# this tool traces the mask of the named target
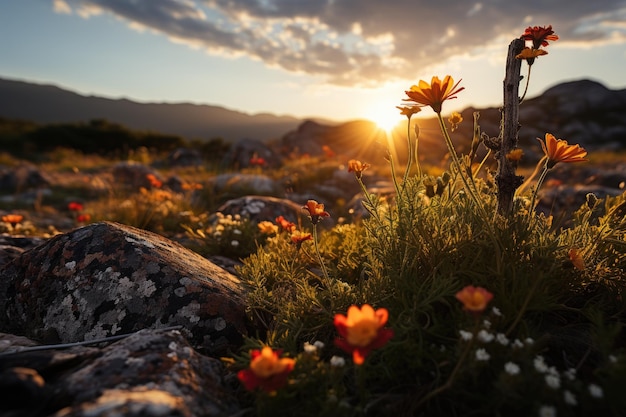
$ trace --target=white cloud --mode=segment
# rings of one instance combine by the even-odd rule
[[[174,41],[220,55],[245,56],[264,62],[267,66],[321,77],[330,83],[355,86],[413,77],[424,68],[440,64],[460,55],[479,55],[489,59],[486,52],[493,48],[496,40],[506,46],[528,26],[552,24],[563,45],[584,46],[626,42],[626,3],[622,0],[606,0],[602,2],[591,2],[587,0],[570,0],[510,2],[487,0],[471,3],[448,0],[433,2],[406,0],[383,2],[379,0],[141,0],[122,2],[115,0],[54,0],[54,9],[59,13],[71,13],[72,5],[79,15],[87,17],[100,13],[109,13],[127,22],[133,28],[146,28],[164,35]]]

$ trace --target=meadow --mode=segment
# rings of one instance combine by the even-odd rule
[[[602,198],[589,193],[584,204],[573,209],[566,223],[536,210],[539,194],[556,166],[585,164],[595,157],[582,148],[548,132],[540,139],[543,155],[537,165],[519,173],[524,151],[517,143],[519,106],[523,106],[524,85],[549,43],[558,40],[551,27],[530,27],[509,46],[500,137],[494,138],[482,134],[477,116],[467,154],[458,154],[450,135],[462,121],[460,114],[443,112],[447,101],[464,92],[462,84],[448,76],[422,81],[409,88],[398,111],[410,122],[416,113],[433,111],[449,156],[444,170],[420,163],[419,130],[406,129],[406,151],[401,164],[390,151],[383,165],[353,158],[342,162],[328,155],[296,157],[278,168],[265,167],[261,159],[239,173],[281,179],[287,174],[304,190],[333,178],[338,170],[349,174],[352,184],[360,193],[361,216],[353,216],[343,199],[295,201],[302,207],[303,221],[278,217],[258,222],[244,216],[214,214],[216,209],[234,194],[208,189],[206,179],[220,173],[219,157],[201,167],[175,168],[165,166],[142,175],[136,186],[119,183],[102,174],[121,157],[87,156],[76,150],[56,147],[47,151],[37,165],[59,179],[51,194],[35,195],[32,201],[8,200],[1,224],[4,234],[46,236],[96,221],[116,221],[161,233],[208,257],[220,254],[239,261],[235,271],[247,289],[248,315],[257,332],[249,336],[239,351],[221,359],[231,372],[245,415],[268,416],[551,416],[624,415],[626,375],[626,299],[626,195]],[[124,158],[146,166],[179,144],[172,140],[172,147],[155,151],[120,150]],[[391,188],[387,194],[372,191],[371,179],[385,176]],[[15,164],[15,156],[3,154],[3,164]],[[46,222],[50,219],[64,219],[57,227]],[[520,84],[521,66],[529,70]],[[177,177],[176,187],[164,179]],[[150,149],[143,141],[137,149]]]

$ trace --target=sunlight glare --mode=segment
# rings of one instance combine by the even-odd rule
[[[393,102],[380,102],[380,101],[373,104],[369,107],[365,116],[367,119],[373,122],[381,129],[387,132],[391,132],[406,116],[401,115],[400,112],[396,107],[397,103]]]

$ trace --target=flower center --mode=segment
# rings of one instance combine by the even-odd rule
[[[376,338],[378,330],[378,321],[373,319],[361,319],[347,329],[347,336],[346,338],[349,343],[354,346],[363,347],[368,345]]]

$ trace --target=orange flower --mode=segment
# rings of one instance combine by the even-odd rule
[[[475,287],[472,285],[468,285],[460,291],[456,293],[455,297],[464,305],[464,309],[472,313],[480,313],[485,310],[486,307],[493,297],[493,294],[481,287]]]
[[[525,41],[532,41],[534,49],[538,49],[542,46],[547,46],[549,45],[548,41],[555,41],[559,39],[559,38],[554,32],[551,25],[545,27],[536,26],[532,27],[529,26],[521,36]]]
[[[330,216],[329,212],[324,211],[324,204],[318,203],[314,200],[308,200],[305,206],[302,207],[302,209],[306,209],[309,213],[309,216],[313,225],[317,224],[321,218]]]
[[[84,208],[82,204],[75,202],[70,202],[68,205],[68,209],[71,211],[76,211],[78,212],[83,210]]]
[[[460,91],[464,90],[464,87],[457,88],[461,80],[455,84],[453,79],[448,74],[444,78],[443,83],[437,76],[433,76],[430,84],[423,80],[420,80],[418,85],[413,85],[410,90],[405,92],[409,97],[408,101],[412,101],[425,106],[430,106],[437,113],[441,113],[442,103],[446,100],[456,98],[455,94],[459,93]]]
[[[587,155],[587,151],[578,145],[569,145],[567,141],[560,139],[556,139],[551,133],[545,133],[545,143],[540,138],[536,138],[540,141],[544,154],[547,156],[546,167],[550,169],[560,162],[572,163],[575,162],[583,162],[588,160],[584,157]]]
[[[458,126],[463,120],[463,118],[461,114],[457,112],[453,112],[449,118],[448,120],[451,125],[451,130],[454,131],[458,128]]]
[[[259,228],[260,233],[270,235],[274,234],[278,232],[278,226],[269,221],[262,221],[257,224],[258,230]]]
[[[256,349],[251,351],[251,360],[249,368],[239,371],[237,375],[238,379],[242,382],[246,389],[252,391],[258,387],[264,391],[269,393],[273,392],[282,387],[287,383],[288,376],[293,370],[295,366],[295,360],[290,358],[280,358],[281,351],[275,351],[271,348],[266,346],[261,350]]]
[[[323,151],[326,158],[331,158],[335,156],[335,152],[327,145],[323,145],[322,147],[322,151]]]
[[[8,214],[2,216],[2,221],[8,223],[12,225],[16,225],[18,223],[22,222],[24,218],[22,215],[16,214]]]
[[[514,58],[519,59],[527,59],[527,60],[531,59],[533,60],[539,56],[547,55],[549,53],[546,51],[541,49],[537,49],[526,47]]]
[[[313,239],[311,234],[295,230],[294,230],[291,235],[291,242],[297,246],[299,249],[303,242],[304,242],[308,240],[312,240]]]
[[[297,226],[293,223],[286,220],[282,215],[276,218],[276,222],[281,228],[281,229],[290,233],[294,232]]]
[[[580,270],[584,270],[585,268],[585,264],[584,259],[582,255],[578,249],[573,248],[568,251],[568,255],[570,260],[576,269]]]
[[[163,184],[159,179],[158,180],[154,174],[147,174],[146,177],[152,187],[157,188],[161,188]]]
[[[388,311],[384,308],[374,310],[369,304],[365,304],[360,308],[354,305],[350,306],[347,312],[347,316],[340,314],[336,314],[334,318],[334,325],[341,337],[335,338],[335,344],[340,348],[353,355],[353,360],[356,365],[361,365],[372,350],[382,347],[393,337],[393,330],[383,328],[388,319]]]
[[[399,109],[401,114],[406,116],[410,119],[413,115],[421,111],[421,107],[416,105],[414,106],[396,106],[397,109]]]
[[[371,166],[371,165],[366,163],[362,163],[361,161],[353,159],[352,159],[348,161],[348,172],[355,172],[355,174],[357,178],[361,178],[362,174],[362,172]]]

